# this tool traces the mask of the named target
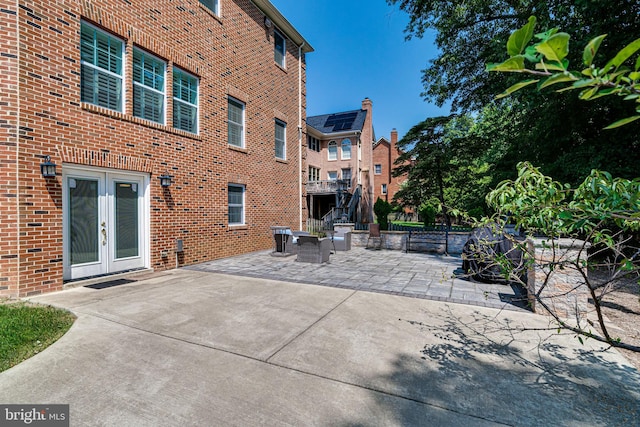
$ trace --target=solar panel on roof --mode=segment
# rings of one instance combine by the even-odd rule
[[[335,114],[328,117],[325,123],[325,127],[333,127],[333,132],[337,131],[346,130],[351,128],[357,116],[358,112],[351,112],[349,113]]]

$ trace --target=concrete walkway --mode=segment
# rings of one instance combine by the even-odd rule
[[[270,251],[264,251],[207,262],[185,268],[194,270],[239,275],[251,277],[369,291],[442,301],[514,310],[522,310],[526,305],[526,295],[516,287],[498,284],[476,283],[454,277],[463,275],[461,257],[386,250],[368,250],[357,246],[350,251],[331,254],[329,263],[321,264],[297,263],[295,255],[286,257],[272,256]]]
[[[33,298],[34,301],[69,308],[79,317],[65,337],[41,353],[0,375],[0,403],[69,403],[72,426],[281,426],[426,426],[536,426],[635,425],[640,417],[640,374],[616,351],[602,351],[592,340],[581,346],[575,337],[540,331],[519,331],[519,327],[542,328],[549,326],[545,318],[523,311],[502,310],[377,293],[180,269],[156,274],[147,279],[100,289],[83,287]]]

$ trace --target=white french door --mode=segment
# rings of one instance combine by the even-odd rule
[[[148,175],[144,174],[83,169],[68,167],[63,167],[63,193],[64,279],[69,280],[139,268],[147,267],[149,239],[148,222]]]

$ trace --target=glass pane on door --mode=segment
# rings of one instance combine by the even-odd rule
[[[69,196],[69,232],[70,254],[70,264],[73,265],[99,261],[99,229],[98,225],[99,221],[98,202],[98,181],[73,178],[68,178]]]
[[[139,255],[139,226],[138,209],[138,183],[115,182],[115,259],[137,256]]]

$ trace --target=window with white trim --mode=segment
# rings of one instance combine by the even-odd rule
[[[382,174],[382,165],[380,164],[375,164],[374,167],[374,174],[378,175]]]
[[[85,22],[81,22],[81,101],[117,111],[123,112],[124,41],[100,30]]]
[[[351,159],[351,141],[348,139],[344,139],[341,144],[341,158],[342,160],[346,160]]]
[[[201,5],[202,4],[210,10],[217,16],[219,16],[220,15],[219,10],[220,5],[219,4],[219,0],[200,0]]]
[[[275,157],[282,160],[286,160],[286,124],[276,118],[275,123]]]
[[[381,194],[387,194],[387,184],[382,184],[381,187]]]
[[[336,181],[337,179],[337,171],[329,171],[328,174],[328,180],[332,181]]]
[[[336,141],[330,141],[328,144],[328,160],[337,160],[337,145]]]
[[[228,221],[229,225],[245,225],[245,186],[237,184],[228,184]]]
[[[173,67],[173,127],[179,129],[196,134],[198,133],[198,78],[180,69]]]
[[[245,104],[242,102],[230,97],[228,99],[228,144],[237,147],[244,148],[245,146],[244,130],[245,124]]]
[[[277,64],[283,68],[285,68],[286,64],[286,40],[282,34],[278,30],[274,30],[274,59]]]
[[[133,53],[133,110],[134,116],[162,124],[165,124],[165,83],[166,63],[159,59],[139,49],[134,48]]]
[[[313,182],[320,181],[320,169],[312,166],[309,166],[308,179],[309,182]]]

